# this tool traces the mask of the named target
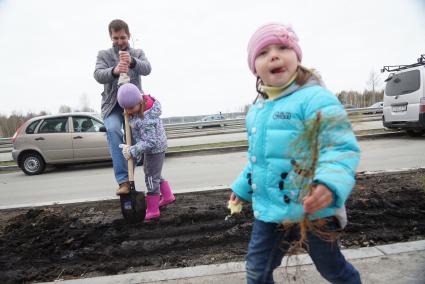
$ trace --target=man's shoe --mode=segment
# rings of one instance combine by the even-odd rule
[[[116,195],[127,194],[131,191],[130,190],[129,182],[124,182],[119,185],[119,189],[116,191]]]

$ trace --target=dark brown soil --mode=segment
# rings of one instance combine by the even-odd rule
[[[253,218],[250,207],[245,205],[242,216],[225,219],[228,214],[225,204],[229,195],[229,190],[178,194],[176,203],[163,211],[158,222],[150,224],[127,224],[122,218],[118,200],[89,203],[8,210],[0,210],[0,283],[22,283],[38,281],[47,281],[105,275],[234,261],[242,261],[245,255]],[[358,174],[356,188],[347,203],[349,223],[342,237],[342,246],[347,247],[360,247],[399,242],[425,239],[425,170],[419,170],[402,173],[392,173],[369,175]]]

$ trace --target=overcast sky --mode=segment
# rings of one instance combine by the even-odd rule
[[[294,1],[272,0],[253,1],[243,0],[209,0],[101,1],[79,0],[68,1],[48,0],[0,0],[0,114],[35,112],[44,110],[55,114],[63,104],[77,109],[85,96],[93,109],[100,111],[100,94],[103,87],[94,80],[93,75],[97,51],[111,47],[107,26],[112,19],[121,18],[128,23],[133,37],[134,47],[143,49],[152,66],[152,74],[142,78],[143,89],[160,100],[163,107],[163,117],[236,111],[255,98],[255,79],[248,69],[246,61],[246,48],[249,38],[258,26],[271,21],[276,21],[292,25],[299,37],[305,66],[318,69],[330,91],[352,90],[363,91],[367,86],[367,82],[371,71],[378,72],[383,65],[409,64],[415,62],[419,55],[425,53],[425,0],[359,0],[355,1],[333,0],[302,0]]]

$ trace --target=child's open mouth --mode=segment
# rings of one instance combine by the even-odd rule
[[[282,67],[277,67],[279,68],[275,68],[271,70],[272,75],[273,74],[282,73],[286,71],[286,69]]]

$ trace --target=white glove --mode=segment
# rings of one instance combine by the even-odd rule
[[[125,159],[128,160],[132,158],[130,150],[130,146],[129,146],[125,144],[119,144],[119,148],[122,148],[122,153]]]
[[[121,86],[122,85],[130,82],[130,78],[127,73],[120,73],[118,82],[118,86]]]

